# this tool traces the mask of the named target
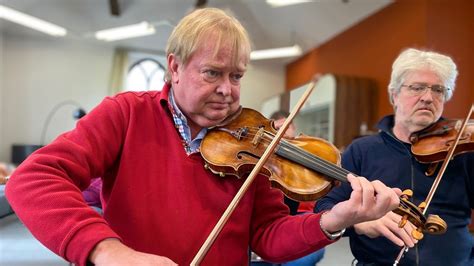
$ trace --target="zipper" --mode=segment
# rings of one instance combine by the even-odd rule
[[[408,149],[405,144],[395,137],[391,132],[383,131],[385,133],[402,146],[405,151],[406,151],[410,158],[410,168],[411,172],[410,183],[410,188],[413,192],[414,194],[415,189],[414,174],[415,176],[414,165],[414,157]],[[415,255],[415,261],[417,266],[419,266],[419,250],[418,245],[415,245],[414,249]]]

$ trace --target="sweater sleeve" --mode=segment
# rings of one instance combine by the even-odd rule
[[[319,223],[320,218],[320,214],[308,214],[293,216],[289,216],[288,208],[284,204],[282,194],[278,189],[269,189],[270,184],[267,177],[260,176],[254,181],[258,182],[257,187],[251,225],[251,248],[265,260],[273,262],[284,262],[298,258],[313,252],[333,242],[327,238],[321,230]]]
[[[121,148],[122,140],[127,121],[120,107],[113,98],[106,98],[103,102],[77,123],[76,128],[61,135],[50,144],[38,150],[19,166],[12,176],[6,188],[6,195],[14,210],[20,219],[38,240],[51,250],[67,260],[80,265],[85,265],[90,252],[97,243],[106,238],[120,238],[108,225],[106,221],[96,212],[87,205],[80,192],[89,186],[91,178],[104,175],[105,170],[113,166]]]

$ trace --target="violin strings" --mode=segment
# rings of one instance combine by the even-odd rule
[[[314,155],[303,149],[294,145],[283,139],[281,141],[281,146],[285,151],[300,157],[304,159],[304,161],[317,165],[320,169],[324,169],[324,173],[330,176],[333,174],[337,176],[340,181],[348,182],[346,177],[349,171],[335,164],[324,159]],[[267,145],[274,139],[274,134],[264,130],[264,134],[262,143]],[[253,133],[253,130],[260,130],[260,127],[246,127],[250,129],[245,136],[239,136],[242,138],[248,139],[257,135],[256,133]],[[406,203],[400,200],[400,205],[407,209],[412,209]],[[351,173],[356,176],[358,175]],[[309,165],[303,165],[308,166]]]
[[[294,158],[299,158],[305,162],[307,167],[311,168],[312,164],[319,167],[318,169],[326,174],[330,176],[334,175],[338,176],[335,178],[341,181],[347,182],[346,176],[350,172],[333,163],[312,154],[292,144],[285,140],[281,140],[282,145],[281,146],[285,151],[294,155]],[[263,144],[268,144],[274,138],[274,134],[264,130],[265,134],[266,135],[262,138],[267,142]],[[254,136],[253,132],[254,131],[250,130],[246,136]]]
[[[346,177],[349,172],[333,163],[314,155],[303,149],[285,141],[282,141],[282,147],[287,151],[297,157],[301,158],[305,161],[318,167],[320,171],[330,176],[334,177],[340,181],[348,182],[347,181]]]
[[[308,152],[292,144],[285,140],[282,140],[281,143],[282,152],[289,154],[289,156],[293,155],[293,158],[297,158],[300,163],[305,166],[311,168],[315,167],[328,176],[336,178],[340,181],[347,182],[346,175],[350,172],[333,163],[323,159]],[[263,140],[261,143],[265,144],[269,144],[274,137],[274,134],[264,130]],[[249,138],[255,136],[254,130],[261,130],[257,127],[247,127],[248,130],[245,135],[240,137],[245,138]]]

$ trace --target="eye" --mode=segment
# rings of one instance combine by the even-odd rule
[[[231,80],[235,83],[239,83],[241,79],[243,76],[243,74],[239,73],[235,74],[231,74]]]
[[[204,72],[207,78],[209,78],[213,79],[218,77],[220,73],[220,72],[213,70],[205,70]]]
[[[420,92],[424,91],[427,87],[427,85],[421,84],[412,84],[414,85],[410,85],[409,87],[412,91],[416,92]]]
[[[444,86],[440,85],[434,85],[432,86],[431,87],[432,91],[438,94],[443,95],[444,95],[444,94],[446,90],[446,88]]]

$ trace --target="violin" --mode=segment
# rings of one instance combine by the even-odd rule
[[[300,201],[315,201],[328,193],[333,187],[341,182],[348,182],[346,175],[351,172],[340,167],[340,153],[334,145],[323,139],[307,136],[301,136],[291,139],[282,138],[273,152],[259,173],[269,177],[272,186],[279,189],[289,198]],[[243,108],[238,116],[228,123],[216,127],[209,131],[202,141],[201,146],[201,155],[206,162],[205,168],[220,176],[232,175],[241,178],[250,172],[254,166],[275,136],[276,130],[272,120],[268,120],[255,110]],[[400,205],[394,212],[402,216],[401,227],[409,220],[419,229],[417,235],[421,240],[422,232],[434,233],[443,233],[446,229],[446,223],[434,214],[425,219],[420,209],[408,200],[412,195],[411,191],[407,190],[402,195],[400,199]]]
[[[280,189],[291,199],[299,201],[314,201],[327,194],[338,181],[346,182],[347,171],[337,166],[341,161],[340,153],[334,145],[322,139],[306,136],[299,136],[292,139],[283,138],[265,164],[260,173],[268,177],[273,187]],[[229,123],[215,128],[208,132],[201,144],[201,154],[206,163],[204,167],[221,176],[231,175],[241,178],[248,174],[266,149],[268,145],[274,137],[277,130],[274,125],[272,120],[268,120],[254,109],[243,108],[239,116]]]
[[[412,144],[411,151],[417,160],[422,163],[428,163],[439,162],[443,160],[452,146],[461,127],[462,121],[460,120],[450,119],[452,120],[441,120],[420,131],[412,133],[409,139]],[[472,152],[474,149],[474,120],[469,120],[466,125],[465,129],[460,137],[459,142],[454,151],[454,156],[466,152]]]

